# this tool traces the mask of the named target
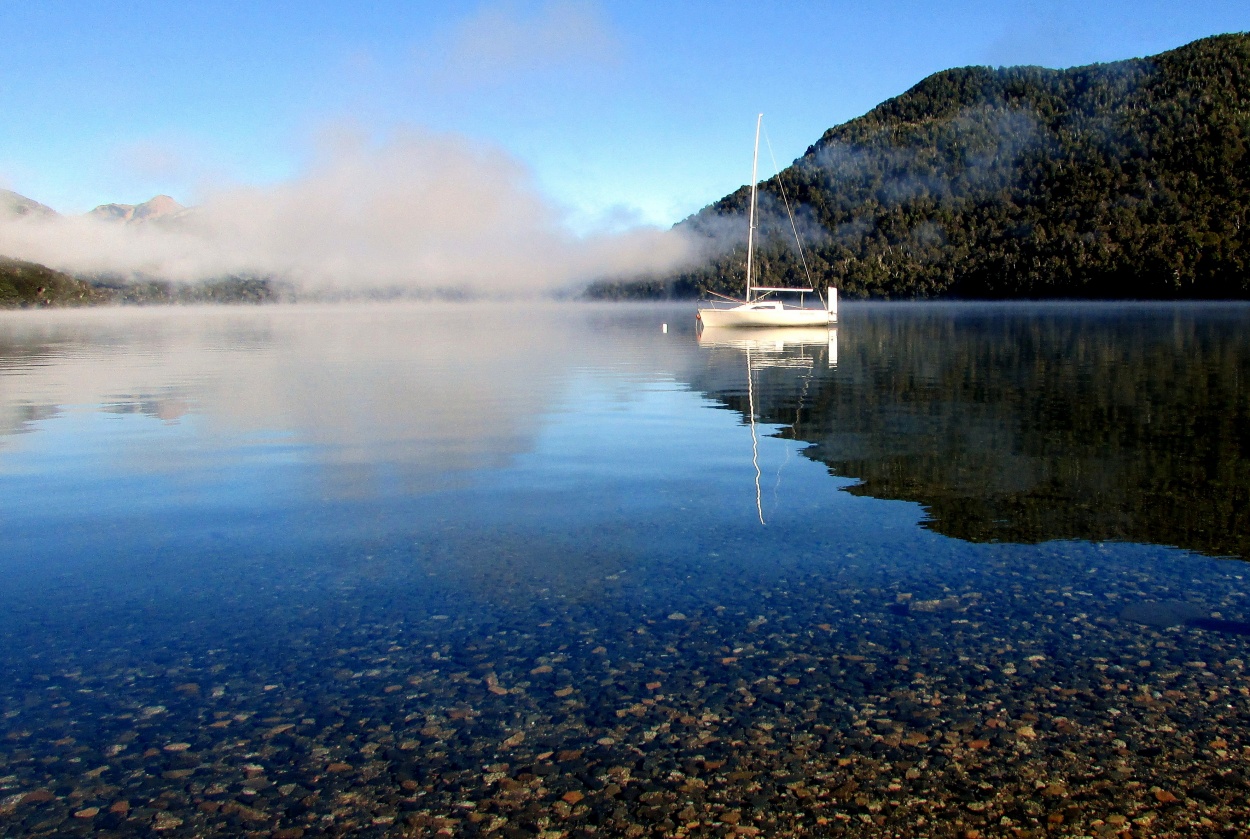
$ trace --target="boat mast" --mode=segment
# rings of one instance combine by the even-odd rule
[[[746,270],[746,302],[750,303],[752,299],[753,277],[753,242],[756,225],[757,172],[760,129],[762,121],[762,112],[757,117],[752,170],[749,218],[748,247]]]

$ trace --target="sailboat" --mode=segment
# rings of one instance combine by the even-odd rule
[[[830,286],[821,309],[805,306],[805,295],[816,293],[814,288],[761,286],[755,284],[754,267],[754,239],[756,227],[757,181],[759,141],[763,114],[757,116],[751,183],[746,274],[746,290],[745,299],[724,298],[733,305],[721,307],[713,305],[697,308],[696,318],[704,327],[803,327],[826,326],[837,322],[837,288]],[[772,298],[777,294],[796,294],[800,297],[797,305]]]

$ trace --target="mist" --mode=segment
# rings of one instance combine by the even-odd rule
[[[178,216],[140,224],[125,224],[83,216],[0,218],[0,253],[77,274],[105,274],[189,282],[238,275],[274,277],[308,291],[448,293],[472,296],[525,296],[575,290],[588,281],[652,276],[684,266],[699,255],[690,237],[682,232],[643,226],[579,235],[566,224],[568,213],[543,194],[528,167],[501,149],[457,135],[405,128],[378,142],[350,129],[326,134],[306,168],[294,178],[271,185],[207,185],[200,205]]]

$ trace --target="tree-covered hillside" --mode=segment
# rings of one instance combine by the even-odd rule
[[[278,284],[267,278],[243,277],[229,277],[192,283],[177,283],[147,279],[121,279],[104,276],[76,277],[39,264],[0,256],[0,308],[60,307],[108,304],[190,304],[213,303],[264,303],[276,301],[282,292]]]
[[[110,299],[109,293],[89,283],[39,264],[0,257],[0,308],[46,306],[66,306],[87,305],[106,302]]]
[[[911,298],[940,297],[1250,298],[1250,35],[1210,37],[1156,57],[1069,69],[971,67],[940,72],[861,117],[830,130],[778,178],[761,184],[762,271],[765,283],[804,282],[777,185],[779,179],[797,212],[815,283],[837,285],[844,295]],[[711,291],[742,294],[748,188],[744,186],[679,225],[713,241],[728,234],[730,247],[699,269],[639,286],[600,284],[602,295],[638,293],[682,295]]]

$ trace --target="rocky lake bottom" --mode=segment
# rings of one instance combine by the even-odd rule
[[[854,321],[842,326],[842,346],[757,346],[749,358],[651,328],[655,310],[596,316],[596,341],[612,325],[615,349],[542,381],[539,420],[522,416],[532,392],[457,405],[446,428],[434,414],[397,413],[438,433],[417,443],[387,430],[396,376],[378,384],[386,411],[355,393],[350,412],[285,405],[278,435],[270,406],[232,413],[224,431],[205,420],[228,413],[211,395],[214,369],[162,379],[149,342],[121,350],[100,336],[100,324],[54,323],[17,346],[86,345],[140,378],[73,393],[79,375],[33,387],[49,368],[102,360],[64,350],[7,369],[9,414],[25,412],[0,453],[0,495],[6,502],[0,637],[0,837],[647,836],[1246,836],[1250,809],[1250,607],[1242,559],[1133,540],[1054,538],[1028,543],[952,538],[921,504],[851,494],[858,481],[804,455],[803,422],[781,423],[794,395],[811,398],[809,355],[827,382],[854,375]],[[278,318],[243,360],[263,367],[267,348],[306,347]],[[467,464],[446,461],[469,415],[505,416],[507,430],[473,425]],[[209,336],[213,347],[238,345],[239,323],[207,315]],[[327,392],[344,392],[362,368],[338,352],[315,367],[345,367]],[[353,434],[332,439],[306,417],[328,413]],[[178,463],[134,466],[136,449],[157,449]],[[438,391],[426,369],[415,365],[414,391]],[[1232,492],[1224,505],[1234,521],[1247,500]],[[354,449],[364,428],[374,435],[364,456]]]

